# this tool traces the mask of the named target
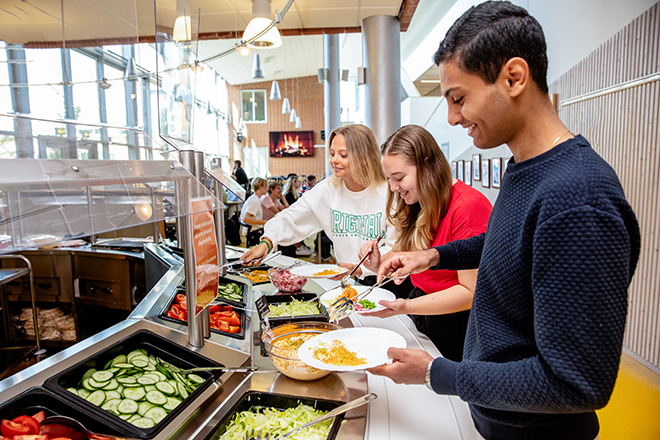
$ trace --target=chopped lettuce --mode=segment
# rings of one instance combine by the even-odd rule
[[[301,403],[295,408],[291,408],[281,411],[274,408],[258,408],[254,407],[249,410],[236,413],[231,422],[227,425],[226,430],[220,437],[212,436],[220,440],[244,440],[246,431],[256,430],[254,431],[270,432],[270,439],[274,439],[291,430],[315,419],[328,411],[317,410]],[[331,418],[294,433],[289,438],[293,440],[327,440],[334,419]]]
[[[272,304],[269,305],[269,316],[296,316],[319,315],[321,312],[316,302],[307,302],[300,300],[293,299],[293,301],[288,303]]]

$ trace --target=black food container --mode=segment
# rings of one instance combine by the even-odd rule
[[[214,301],[210,307],[227,305],[232,307],[238,315],[240,320],[240,329],[238,333],[234,333],[226,332],[216,328],[211,327],[211,332],[237,339],[245,339],[246,319],[246,315],[243,309],[244,306],[238,306],[237,305],[222,301]],[[183,294],[185,295],[185,290],[177,290],[175,295],[165,308],[160,313],[158,318],[171,322],[188,326],[187,321],[182,320],[170,317],[166,314],[170,309],[172,305],[176,303],[176,294]],[[233,307],[241,307],[240,309]]]
[[[250,289],[248,283],[240,280],[231,279],[220,276],[219,279],[219,287],[225,286],[231,283],[237,284],[242,287],[243,296],[241,301],[232,300],[232,299],[225,298],[219,295],[216,297],[215,301],[222,301],[238,307],[242,307],[244,308],[247,303],[247,299],[249,290]]]
[[[323,304],[319,300],[317,295],[313,293],[300,293],[290,294],[265,295],[265,298],[268,305],[276,305],[292,302],[294,299],[300,301],[306,301],[315,300],[311,302],[316,304],[321,313],[313,315],[291,316],[268,316],[271,327],[275,327],[281,325],[294,322],[309,321],[314,321],[329,322],[329,315],[327,310]]]
[[[245,273],[257,270],[262,271],[267,271],[273,267],[266,265],[262,265],[260,266],[241,266],[240,268],[232,270],[238,275],[241,276],[245,276],[244,273]],[[253,286],[254,285],[270,283],[270,278],[267,277],[264,281],[256,282],[252,281]]]
[[[66,389],[70,387],[78,388],[82,377],[91,368],[103,371],[106,363],[121,354],[126,355],[135,349],[145,349],[149,355],[153,355],[170,364],[181,369],[225,366],[185,348],[165,338],[147,330],[138,331],[56,375],[48,379],[44,384],[47,389],[79,406],[92,417],[103,420],[109,417],[113,424],[135,437],[146,439],[154,437],[169,423],[175,418],[194,400],[220,376],[222,372],[210,372],[202,371],[194,373],[206,380],[177,406],[163,419],[152,428],[140,428],[70,392]]]
[[[114,436],[132,436],[131,432],[123,429],[115,423],[109,415],[102,417],[92,416],[84,409],[70,399],[63,399],[52,392],[42,387],[35,387],[29,389],[0,405],[0,419],[7,419],[11,420],[22,415],[27,415],[32,416],[43,410],[46,417],[57,415],[64,416],[74,419],[81,423],[88,430],[96,433]]]
[[[345,403],[337,401],[299,397],[278,394],[264,393],[254,391],[250,391],[245,394],[220,422],[206,438],[205,440],[218,440],[226,431],[227,427],[231,422],[235,414],[245,411],[266,408],[274,408],[282,411],[291,408],[295,408],[301,403],[312,407],[318,410],[330,411]],[[335,417],[330,429],[327,440],[335,440],[345,414],[341,414]]]

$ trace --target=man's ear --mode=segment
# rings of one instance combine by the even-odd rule
[[[507,92],[510,97],[517,97],[527,88],[530,81],[530,75],[528,63],[523,58],[517,57],[513,57],[507,61],[501,70],[500,75],[501,84],[504,86]]]

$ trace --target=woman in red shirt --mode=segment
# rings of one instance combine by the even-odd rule
[[[382,166],[391,186],[387,205],[388,219],[396,228],[396,240],[392,251],[420,250],[480,234],[486,231],[488,220],[492,207],[487,198],[475,189],[452,177],[450,167],[432,135],[421,126],[409,125],[398,129],[382,146]],[[369,315],[384,317],[407,313],[415,323],[418,330],[427,335],[446,358],[457,361],[462,359],[464,339],[477,276],[477,270],[451,271],[447,270],[427,271],[409,276],[414,286],[407,299],[398,299],[394,301],[380,301],[387,309]],[[372,248],[372,253],[365,263],[370,270],[376,272],[380,261],[380,254],[372,240],[361,247],[360,256]]]

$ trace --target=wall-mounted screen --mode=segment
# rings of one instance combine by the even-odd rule
[[[303,157],[314,156],[313,131],[287,131],[285,132],[269,132],[269,149],[271,157]]]

